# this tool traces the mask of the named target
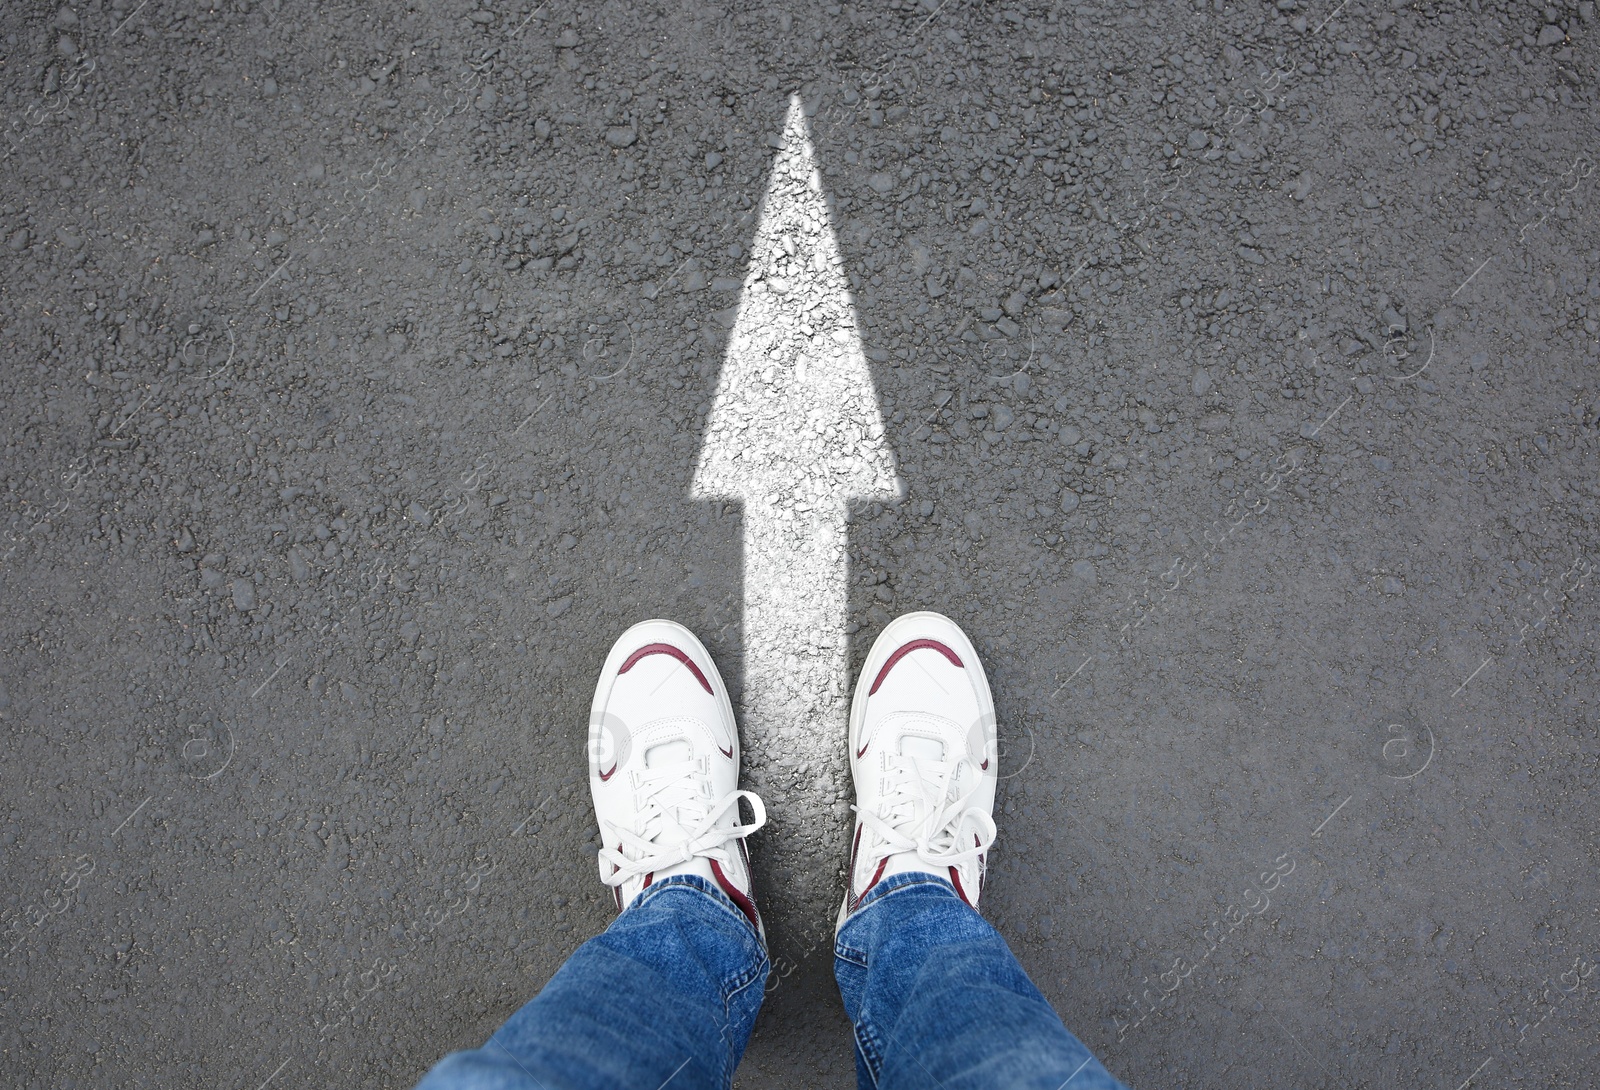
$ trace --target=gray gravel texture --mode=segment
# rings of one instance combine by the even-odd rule
[[[408,1086],[446,1050],[480,1043],[612,914],[596,870],[582,741],[595,670],[626,624],[662,614],[695,627],[742,693],[741,510],[688,495],[748,248],[790,92],[804,98],[905,500],[859,506],[850,522],[852,663],[894,613],[935,607],[966,625],[991,670],[1004,743],[1000,828],[983,906],[1069,1025],[1134,1087],[1592,1086],[1598,1052],[1596,633],[1600,287],[1594,3],[881,3],[841,6],[339,4],[126,0],[67,6],[5,5],[0,203],[0,721],[2,729],[0,1072],[11,1087]],[[776,811],[753,847],[778,970],[738,1086],[841,1086],[854,1077],[828,952],[850,818],[800,829],[780,817],[812,780],[745,741],[747,780]],[[771,858],[835,859],[819,869],[774,868]]]

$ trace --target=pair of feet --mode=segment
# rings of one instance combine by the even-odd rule
[[[602,880],[613,889],[619,911],[646,887],[671,875],[695,874],[717,885],[764,936],[754,899],[745,837],[763,827],[766,807],[755,793],[738,789],[739,741],[730,698],[706,649],[689,630],[671,621],[653,620],[633,626],[617,640],[604,665],[591,710],[589,733],[590,782],[602,841],[598,862]],[[849,884],[836,926],[841,926],[871,888],[886,877],[909,871],[931,873],[949,882],[968,904],[977,907],[988,849],[996,836],[992,813],[997,777],[995,716],[988,682],[973,645],[956,623],[935,612],[902,615],[886,627],[870,651],[852,701],[847,743],[856,795]],[[748,801],[754,820],[743,822],[739,800]]]

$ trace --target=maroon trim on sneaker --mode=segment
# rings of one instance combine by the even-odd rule
[[[718,748],[721,753],[727,758],[732,759],[734,755],[733,749],[732,747],[724,748],[719,745]]]
[[[887,864],[888,857],[886,856],[881,859],[873,876],[863,888],[860,895],[856,897],[852,909],[859,907],[861,901],[880,880]]]
[[[968,906],[972,907],[971,902],[964,890],[959,876],[958,869],[954,866],[950,866],[948,869],[955,891]]]
[[[858,899],[855,894],[853,885],[858,851],[862,833],[864,827],[858,821],[847,870],[848,879],[850,884],[848,892],[853,908],[855,903]]]
[[[901,646],[888,659],[880,670],[869,691],[869,696],[876,693],[889,672],[901,659],[913,651],[921,649],[930,649],[937,650],[953,665],[959,668],[963,667],[962,661],[949,647],[938,641],[930,639],[918,639]]]
[[[608,781],[615,773],[618,766],[614,763],[613,768],[606,772],[600,772],[599,777],[602,782]]]
[[[651,655],[666,654],[684,663],[708,694],[713,693],[712,686],[696,663],[683,651],[669,644],[663,643],[651,643],[639,649],[629,656],[619,670],[618,674],[625,674],[640,660]]]
[[[716,859],[711,859],[710,864],[713,874],[722,890],[748,918],[753,926],[759,930],[760,924],[758,912],[754,903],[749,896],[738,889],[725,875]]]
[[[649,887],[653,880],[653,872],[648,872],[646,875],[641,889]]]
[[[620,886],[613,887],[613,890],[617,909],[620,913],[623,909],[622,896]]]

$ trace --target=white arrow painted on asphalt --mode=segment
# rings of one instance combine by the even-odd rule
[[[894,499],[899,485],[848,286],[800,99],[791,99],[781,151],[776,156],[693,485],[694,496],[742,500],[744,525],[745,671],[743,726],[754,764],[772,768],[785,757],[807,765],[808,797],[822,803],[831,792],[826,781],[842,771],[846,728],[847,521],[851,500]]]

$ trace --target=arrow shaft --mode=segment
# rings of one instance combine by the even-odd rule
[[[848,568],[846,517],[842,507],[836,512],[813,511],[808,517],[767,509],[747,511],[744,536],[745,670],[741,715],[748,779],[768,803],[770,832],[764,836],[760,854],[767,874],[805,876],[801,882],[774,893],[783,910],[768,922],[787,934],[803,922],[830,918],[831,903],[839,894],[830,880],[841,864],[849,835],[836,810],[850,781],[845,757],[848,708],[847,662]]]
[[[790,516],[780,510],[747,511],[744,544],[747,708],[759,718],[747,720],[746,729],[764,741],[776,739],[781,750],[786,729],[800,728],[807,748],[820,758],[829,738],[842,752],[842,723],[836,731],[816,718],[818,708],[834,709],[844,688],[845,622],[847,614],[847,534],[844,512]],[[807,725],[795,716],[804,709]]]

